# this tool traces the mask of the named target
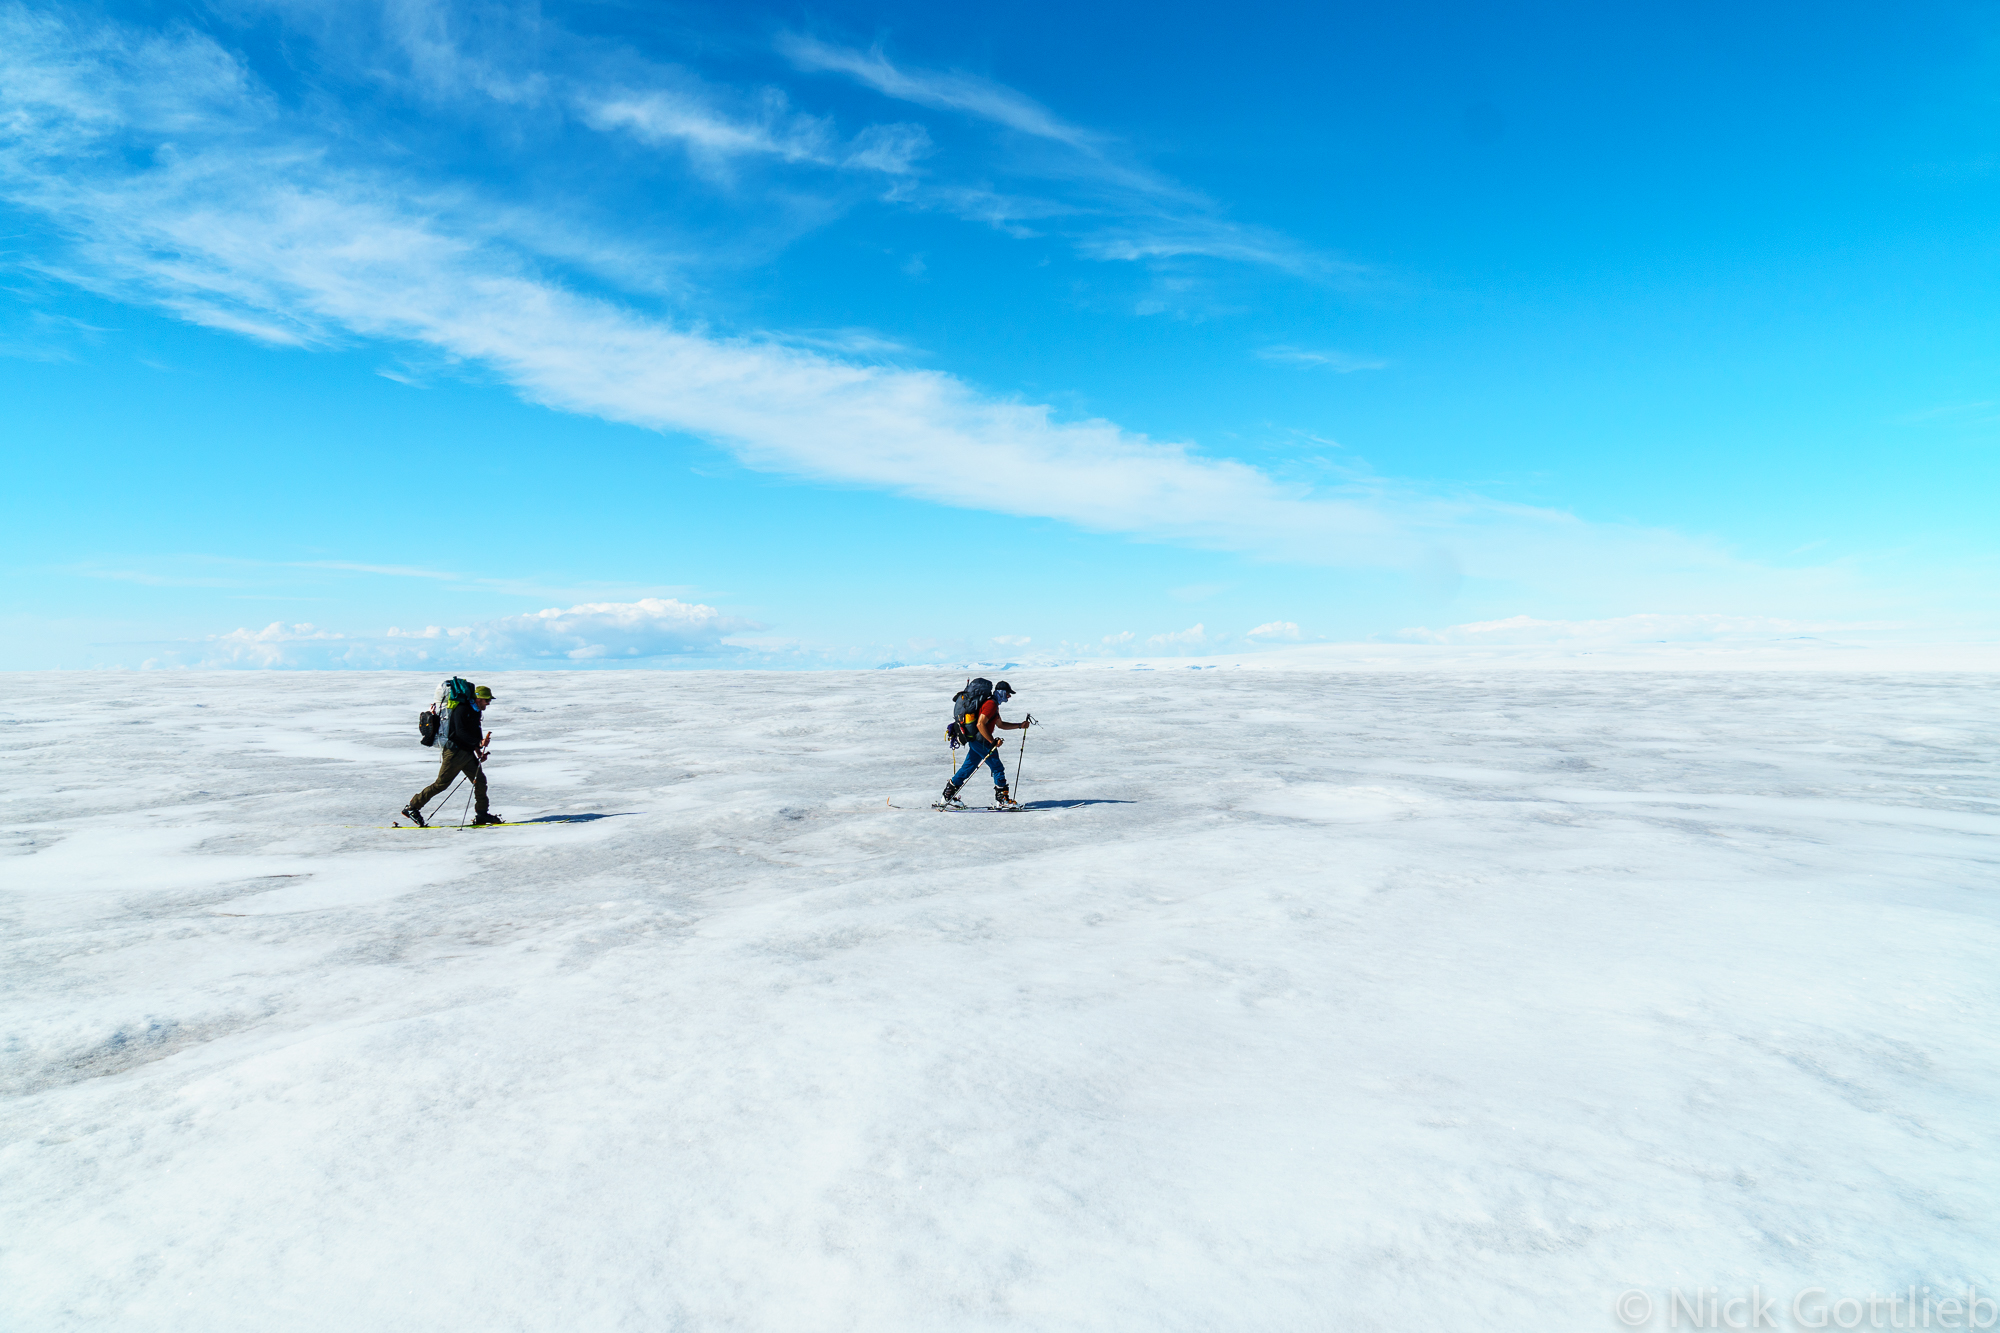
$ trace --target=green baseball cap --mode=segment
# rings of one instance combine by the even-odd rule
[[[486,686],[482,685],[475,688],[474,693],[475,698],[490,700],[494,697],[490,688]]]

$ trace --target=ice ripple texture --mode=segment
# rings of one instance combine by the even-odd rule
[[[10,1329],[1606,1329],[1626,1288],[1861,1292],[1999,1284],[1995,681],[1990,676],[1161,672],[1012,672],[1035,716],[1020,814],[933,815],[949,681],[941,673],[513,673],[495,677],[494,808],[535,828],[410,833],[381,827],[435,768],[413,725],[435,681],[403,674],[0,677],[5,829],[0,846],[0,1324]]]

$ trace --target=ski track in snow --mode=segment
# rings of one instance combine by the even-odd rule
[[[1021,813],[969,817],[928,811],[946,775],[941,672],[497,674],[492,804],[507,817],[600,816],[531,828],[412,832],[382,828],[436,767],[413,725],[436,680],[407,674],[0,676],[5,822],[0,848],[0,1327],[40,1329],[1609,1329],[1624,1289],[1854,1293],[1999,1286],[1995,701],[1992,676],[1053,671],[1011,672],[1034,715]]]

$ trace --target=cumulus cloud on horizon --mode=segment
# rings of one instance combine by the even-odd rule
[[[495,619],[461,627],[390,628],[379,635],[343,634],[306,623],[274,623],[261,629],[239,628],[148,664],[164,666],[272,668],[437,668],[445,670],[531,666],[604,665],[711,656],[752,647],[731,637],[763,629],[760,624],[726,615],[715,607],[668,598],[647,598],[628,603],[596,602]]]
[[[1198,623],[1184,630],[1157,634],[1149,637],[1147,641],[1150,645],[1163,648],[1207,646],[1220,641],[1206,633],[1204,624]]]

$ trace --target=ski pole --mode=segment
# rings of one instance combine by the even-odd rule
[[[448,809],[450,800],[455,796],[458,783],[463,781],[462,774],[447,791],[446,795],[436,808],[440,811]]]
[[[955,777],[959,761],[956,755],[956,750],[959,746],[959,741],[953,740],[948,744],[948,765],[951,777]],[[960,726],[959,720],[963,715],[958,706],[958,700],[962,699],[965,689],[969,687],[970,675],[965,680],[958,695],[954,695],[954,726]],[[962,728],[958,731],[949,734],[962,736]]]
[[[1031,714],[1025,719],[1016,766],[1016,774],[1017,792],[1024,789],[1025,744],[1034,721]],[[1020,799],[1017,794],[1016,800]]]

